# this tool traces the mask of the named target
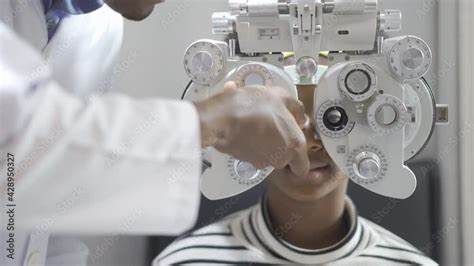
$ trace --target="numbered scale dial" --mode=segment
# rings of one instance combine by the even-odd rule
[[[250,63],[240,67],[237,71],[235,78],[235,80],[237,87],[243,87],[247,86],[256,85],[272,86],[273,77],[270,71],[264,66],[260,64],[256,63]]]
[[[204,85],[211,84],[214,80],[218,80],[224,73],[226,61],[226,56],[224,52],[225,43],[220,43],[215,41],[201,40],[190,45],[185,53],[184,62],[185,71],[192,81]]]
[[[322,104],[318,110],[315,117],[316,124],[319,132],[328,137],[335,138],[340,138],[348,135],[354,127],[355,122],[350,120],[344,107],[341,100],[329,100]]]
[[[390,49],[388,52],[389,67],[394,75],[399,79],[404,80],[412,80],[419,79],[428,72],[432,61],[432,54],[428,45],[420,38],[413,36],[407,36],[388,42]]]
[[[367,116],[368,122],[371,128],[375,131],[381,134],[390,134],[394,132],[398,131],[402,129],[406,123],[408,118],[408,114],[406,106],[396,97],[388,95],[379,95],[376,99],[370,106],[367,111]]]
[[[272,171],[272,168],[258,169],[250,163],[233,158],[230,158],[227,165],[232,179],[241,185],[251,186],[259,183],[265,179]]]
[[[348,157],[345,165],[349,176],[353,181],[359,184],[371,184],[380,180],[385,177],[388,167],[387,159],[380,149],[374,146],[366,145],[352,151]]]
[[[345,67],[341,72],[339,76],[338,85],[341,92],[347,99],[352,101],[359,102],[364,101],[370,98],[375,93],[376,89],[376,78],[375,71],[368,65],[364,63],[354,63]]]

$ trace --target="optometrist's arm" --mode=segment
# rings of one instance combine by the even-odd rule
[[[3,212],[7,202],[7,187],[13,186],[12,203],[16,204],[15,213],[15,230],[29,229],[49,232],[115,234],[178,234],[194,225],[197,215],[200,196],[199,179],[201,172],[199,117],[195,107],[192,103],[155,99],[145,100],[134,100],[124,96],[112,94],[86,102],[67,92],[51,79],[50,69],[37,53],[0,22],[0,173],[0,200]],[[6,177],[7,162],[14,162],[14,177],[9,182]]]
[[[203,146],[213,146],[220,151],[234,156],[244,161],[250,162],[259,168],[270,166],[280,169],[289,165],[292,171],[299,177],[309,172],[309,161],[306,149],[306,140],[301,128],[306,121],[304,106],[301,102],[293,98],[284,89],[259,86],[254,86],[237,89],[235,83],[228,82],[224,92],[204,101],[195,103],[200,115],[201,133]]]

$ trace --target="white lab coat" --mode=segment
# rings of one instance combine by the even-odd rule
[[[2,238],[0,246],[0,264],[25,265],[29,262],[44,263],[49,233],[84,234],[177,234],[192,226],[197,216],[199,202],[200,150],[199,120],[194,106],[189,103],[158,99],[136,100],[117,94],[102,94],[110,85],[110,77],[117,72],[116,64],[121,44],[123,19],[106,6],[87,15],[72,16],[63,20],[53,39],[48,44],[46,25],[40,0],[23,1],[1,0],[0,5],[0,190],[2,214]],[[15,261],[6,259],[6,215],[6,162],[7,152],[15,155]]]

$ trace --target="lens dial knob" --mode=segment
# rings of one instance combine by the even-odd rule
[[[212,57],[210,53],[206,51],[199,51],[191,57],[191,67],[193,72],[200,73],[205,73],[211,70],[213,65],[213,61]]]
[[[349,134],[352,130],[356,122],[350,120],[341,100],[329,100],[322,104],[317,111],[314,116],[315,121],[318,128],[318,132],[326,136],[333,138],[338,138],[343,137]]]
[[[348,65],[343,69],[339,75],[338,85],[340,91],[347,99],[351,101],[358,102],[364,101],[368,99],[373,96],[376,90],[376,77],[375,72],[372,67],[364,63],[360,63],[356,62]]]
[[[378,95],[373,103],[369,107],[367,111],[367,119],[369,124],[372,129],[378,133],[383,134],[390,134],[398,131],[402,129],[405,125],[407,121],[408,117],[408,112],[406,107],[402,101],[396,97],[388,95]]]
[[[380,171],[380,163],[378,159],[374,156],[370,156],[360,160],[357,165],[359,174],[360,174],[361,178],[370,179],[368,180],[373,179],[377,177]]]
[[[250,163],[238,160],[236,160],[234,164],[235,170],[235,171],[240,178],[247,180],[251,180],[255,178],[258,175],[259,171],[256,167],[251,164]]]
[[[340,126],[345,117],[345,115],[343,115],[343,111],[342,110],[338,110],[338,108],[334,108],[327,111],[326,118],[327,122],[331,125],[336,126]]]
[[[237,87],[242,87],[255,85],[272,86],[273,80],[272,73],[264,65],[257,63],[250,63],[240,67],[237,71],[235,76],[235,80]]]
[[[255,185],[259,183],[265,179],[273,170],[273,168],[269,167],[263,169],[259,169],[254,166],[251,163],[239,160],[233,157],[229,157],[227,164],[227,167],[231,176],[233,180],[241,185],[250,186]]]
[[[350,178],[355,182],[361,184],[370,184],[376,182],[384,177],[388,166],[385,156],[379,148],[373,146],[367,145],[368,146],[363,146],[357,149],[353,150],[347,159],[346,166]]]
[[[209,40],[201,40],[190,45],[185,53],[184,60],[184,66],[186,74],[192,79],[192,81],[202,85],[208,85],[218,80],[224,73],[226,62],[226,54],[217,42]]]
[[[428,45],[420,38],[413,36],[406,36],[392,43],[391,42],[391,47],[388,51],[389,68],[395,77],[400,80],[415,80],[420,78],[428,72],[432,62],[432,53]]]

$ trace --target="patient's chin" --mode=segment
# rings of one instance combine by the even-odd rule
[[[307,202],[315,201],[319,200],[332,192],[336,187],[336,183],[327,182],[320,185],[321,186],[317,186],[297,187],[299,188],[291,187],[286,189],[285,193],[291,198],[296,201]]]
[[[283,169],[269,177],[269,182],[291,199],[296,201],[307,202],[316,201],[331,193],[347,179],[335,166],[331,166],[327,169],[319,169],[316,171],[311,172],[307,175],[303,177],[298,177],[282,173]]]

